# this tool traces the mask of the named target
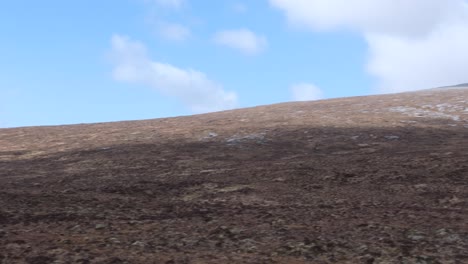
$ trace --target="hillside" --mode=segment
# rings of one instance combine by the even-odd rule
[[[139,121],[48,127],[0,128],[0,263],[324,263],[468,263],[468,89],[435,89],[408,93],[281,104],[192,116]]]

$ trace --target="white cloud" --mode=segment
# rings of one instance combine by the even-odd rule
[[[184,25],[172,23],[162,22],[158,24],[158,31],[161,36],[166,39],[176,41],[181,41],[185,40],[190,37],[191,33],[190,29]]]
[[[239,13],[243,13],[247,12],[248,9],[246,5],[240,2],[235,2],[237,3],[234,3],[231,7],[234,12]]]
[[[183,0],[145,0],[147,3],[156,4],[163,7],[176,9],[180,9],[185,3],[185,1]]]
[[[216,33],[213,38],[214,42],[220,45],[224,45],[231,48],[236,49],[247,55],[254,55],[258,54],[267,48],[268,44],[266,37],[258,35],[251,31],[247,29],[238,29],[236,30],[229,30],[221,31]]]
[[[225,91],[221,85],[209,79],[204,73],[191,69],[181,69],[169,64],[153,61],[149,57],[146,48],[142,43],[130,40],[128,37],[117,35],[112,36],[112,48],[111,57],[114,63],[113,75],[116,80],[121,81],[146,85],[155,89],[163,94],[177,98],[195,113],[199,113],[215,111],[235,108],[237,105],[237,93]]]
[[[447,28],[440,28],[434,31],[428,36],[422,39],[415,39],[415,40],[383,35],[374,35],[366,37],[370,48],[370,59],[367,67],[369,72],[379,78],[380,82],[379,90],[385,92],[396,92],[423,89],[463,83],[468,81],[467,69],[468,67],[468,24],[466,25],[453,25]]]
[[[458,83],[467,81],[468,77],[461,72],[468,67],[468,49],[462,47],[467,47],[468,37],[468,3],[464,0],[357,0],[270,0],[271,5],[284,11],[290,23],[296,26],[304,26],[313,30],[339,30],[344,29],[353,30],[362,34],[369,46],[369,62],[366,69],[380,80],[379,90],[386,92],[413,90]]]
[[[375,0],[269,0],[272,5],[285,11],[290,22],[294,24],[302,24],[315,29],[329,30],[339,28],[349,28],[368,33],[393,34],[411,36],[429,33],[436,26],[442,21],[455,20],[464,14],[460,10],[464,5],[463,0],[447,0],[443,1],[439,0]]]
[[[304,83],[299,83],[291,86],[290,89],[292,95],[292,99],[295,101],[305,101],[318,100],[323,98],[323,92],[316,86],[312,84]]]

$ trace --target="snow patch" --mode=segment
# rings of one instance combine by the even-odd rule
[[[217,133],[211,132],[208,134],[208,137],[213,138],[211,137],[216,137],[219,135]]]
[[[258,143],[263,143],[263,142],[265,139],[266,133],[253,133],[255,134],[251,134],[243,136],[235,135],[227,139],[226,142],[229,144],[234,144],[243,142],[248,141],[255,141]]]
[[[439,118],[446,119],[450,119],[454,121],[460,121],[460,115],[448,114],[438,111],[454,112],[458,110],[452,111],[447,111],[448,104],[441,104],[436,106],[428,105],[423,106],[424,109],[421,109],[413,107],[397,106],[399,107],[392,107],[388,109],[391,112],[395,112],[404,114],[408,116],[415,117]],[[430,108],[432,110],[426,110]]]
[[[218,134],[214,132],[209,132],[208,135],[200,139],[202,140],[206,140],[214,138],[218,136]]]

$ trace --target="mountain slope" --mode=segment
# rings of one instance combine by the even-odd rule
[[[0,129],[0,259],[5,263],[124,263],[381,263],[399,263],[468,263],[468,89],[440,89],[400,94],[336,99],[313,102],[288,103],[193,116],[140,121],[49,127]]]

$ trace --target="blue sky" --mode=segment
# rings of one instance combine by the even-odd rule
[[[377,1],[357,0],[345,2],[338,0],[270,0],[246,1],[158,0],[70,1],[48,0],[40,1],[16,0],[0,3],[0,127],[51,125],[143,119],[183,115],[297,100],[311,100],[412,90],[466,82],[466,71],[461,69],[468,60],[468,8],[465,0],[415,0],[410,4],[386,0]],[[375,16],[381,12],[390,16]],[[398,18],[399,23],[388,23]]]

